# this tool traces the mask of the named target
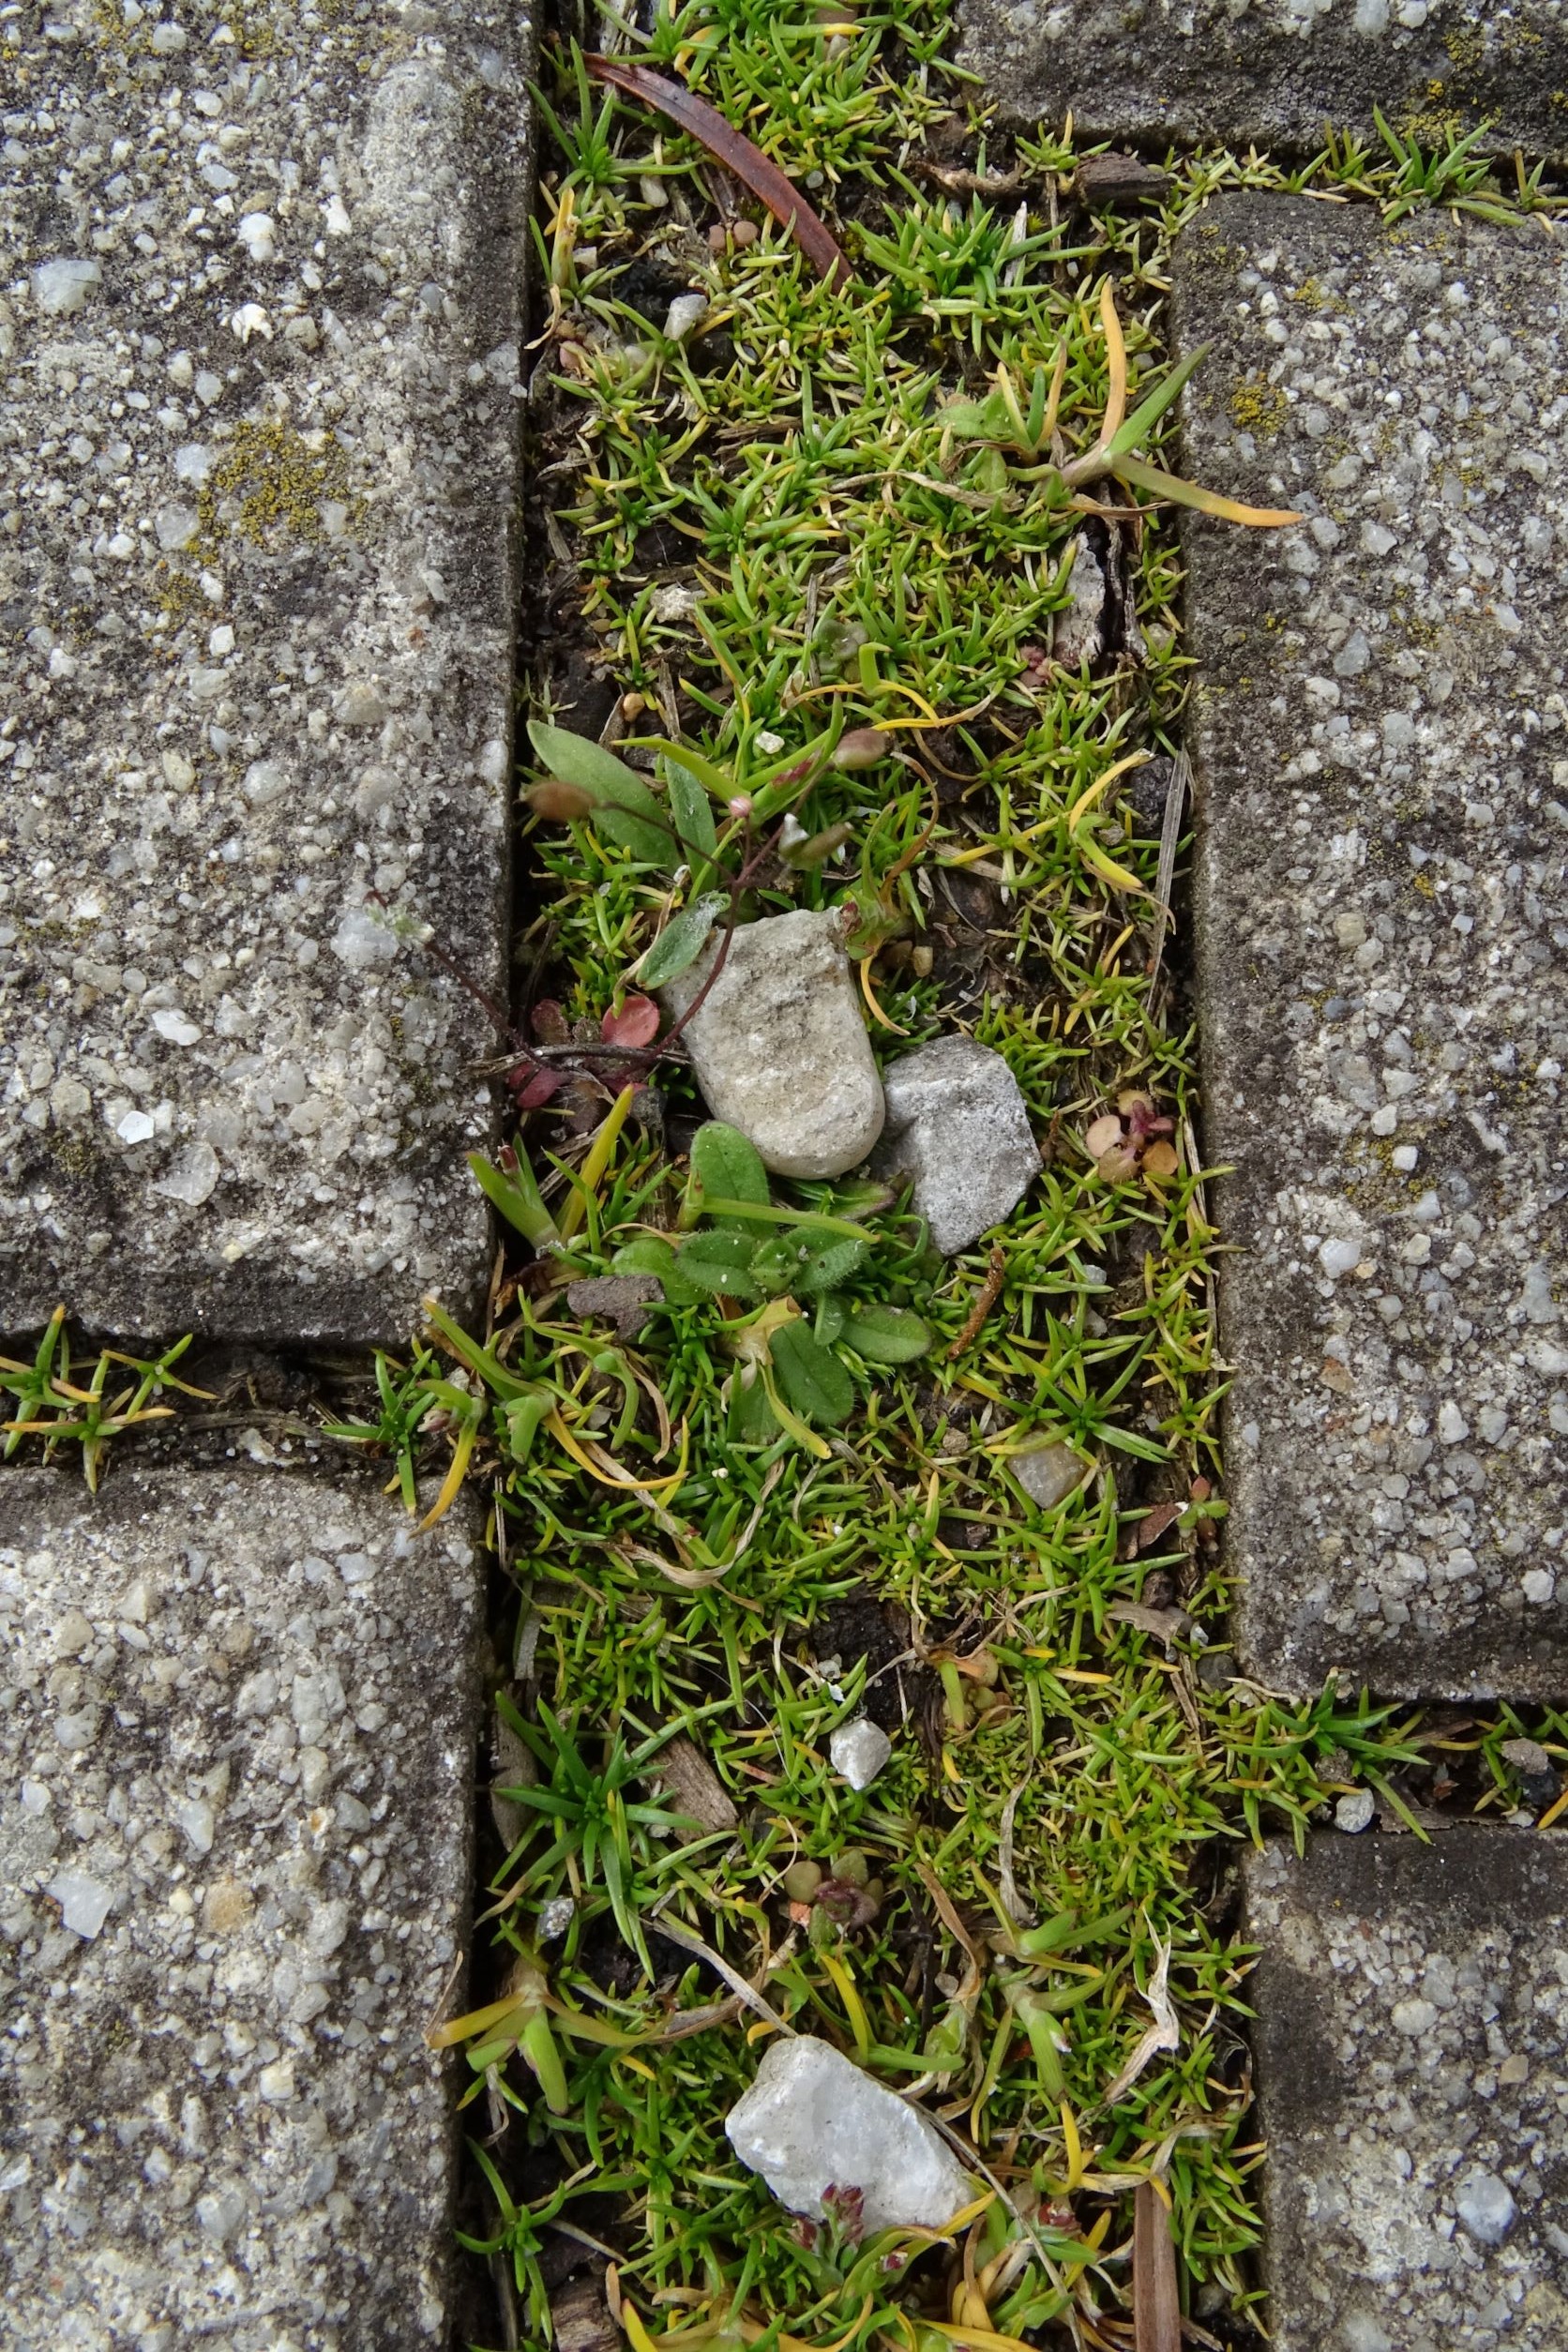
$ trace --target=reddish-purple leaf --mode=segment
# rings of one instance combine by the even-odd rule
[[[607,1010],[600,1024],[603,1042],[640,1048],[650,1044],[657,1037],[660,1017],[657,1005],[646,995],[633,994],[626,998],[619,1012]]]
[[[827,227],[782,171],[713,107],[682,85],[625,58],[589,55],[584,61],[590,75],[659,112],[700,143],[743,183],[790,233],[819,271],[839,288],[848,282],[852,274],[848,261]]]
[[[519,1108],[527,1111],[541,1107],[554,1095],[562,1082],[561,1074],[554,1070],[531,1064],[520,1064],[508,1075],[508,1081],[514,1093]]]

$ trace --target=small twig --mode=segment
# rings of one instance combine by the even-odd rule
[[[1174,927],[1170,902],[1184,816],[1191,780],[1190,761],[1184,748],[1176,755],[1168,787],[1163,816],[1159,859],[1154,894],[1158,911],[1158,928],[1148,982],[1151,1003],[1160,973],[1167,934]]]
[[[951,1361],[962,1354],[977,1335],[1002,1290],[1005,1275],[1005,1254],[1000,1243],[991,1249],[987,1274],[966,1322],[946,1351],[946,1360]]]
[[[651,1917],[655,1932],[701,1959],[722,1978],[744,2003],[755,2010],[779,2031],[792,2039],[796,2030],[778,2014],[749,1982],[697,1936],[655,1912]]]

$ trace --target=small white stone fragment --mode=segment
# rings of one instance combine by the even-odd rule
[[[1448,1400],[1440,1407],[1438,1417],[1438,1434],[1440,1441],[1446,1445],[1453,1445],[1460,1442],[1470,1435],[1469,1425],[1459,1406],[1452,1400]]]
[[[242,216],[235,232],[236,241],[244,246],[251,261],[258,264],[271,262],[276,255],[275,222],[266,213],[253,213]]]
[[[868,1718],[862,1717],[838,1727],[831,1736],[828,1748],[832,1764],[855,1790],[863,1790],[873,1782],[892,1756],[892,1743],[885,1732]]]
[[[535,1924],[535,1932],[538,1942],[543,1945],[563,1937],[571,1924],[576,1909],[574,1899],[567,1894],[550,1898],[540,1908]]]
[[[39,264],[31,274],[32,295],[39,309],[49,316],[69,316],[79,311],[102,281],[99,263],[85,258],[61,257]]]
[[[1375,1817],[1375,1799],[1369,1790],[1358,1789],[1342,1796],[1335,1804],[1334,1817],[1335,1828],[1348,1834],[1360,1834],[1369,1828]]]
[[[1495,2175],[1473,2171],[1461,2182],[1455,2194],[1455,2207],[1460,2220],[1472,2237],[1485,2245],[1498,2246],[1505,2239],[1518,2216],[1515,2202],[1506,2184]]]
[[[259,335],[269,342],[274,335],[268,313],[258,304],[251,302],[241,306],[233,313],[230,322],[231,330],[243,344],[248,344],[253,336]]]
[[[175,1804],[173,1810],[174,1822],[182,1830],[195,1852],[204,1856],[211,1850],[215,1829],[215,1817],[213,1805],[204,1800],[184,1800]]]
[[[775,2196],[791,2211],[821,2217],[827,2189],[860,2190],[867,2235],[891,2227],[941,2229],[972,2198],[972,2185],[922,2112],[865,2074],[830,2044],[813,2036],[799,2036],[769,2044],[752,2087],[726,2118],[725,2130],[742,2163],[761,2174]]]
[[[368,971],[389,966],[397,957],[399,942],[390,927],[367,907],[356,907],[346,911],[331,942],[333,951],[350,970]]]
[[[1318,1254],[1320,1266],[1331,1280],[1335,1280],[1351,1272],[1361,1260],[1361,1244],[1356,1241],[1343,1236],[1333,1236],[1321,1242]]]
[[[1521,1580],[1524,1596],[1527,1602],[1534,1606],[1543,1606],[1551,1603],[1555,1592],[1555,1576],[1552,1571],[1537,1568],[1527,1572]]]
[[[188,1046],[198,1041],[202,1033],[200,1026],[195,1024],[177,1007],[160,1007],[153,1012],[152,1026],[158,1035],[171,1043],[181,1046]]]
[[[84,1871],[64,1870],[49,1882],[43,1891],[60,1904],[64,1927],[86,1940],[97,1938],[113,1904],[113,1892]]]
[[[666,339],[683,344],[692,336],[707,313],[708,304],[706,296],[696,293],[687,293],[673,297],[670,303],[664,327]]]

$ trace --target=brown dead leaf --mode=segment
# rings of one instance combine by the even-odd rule
[[[1114,1621],[1127,1623],[1168,1643],[1189,1636],[1195,1621],[1185,1611],[1178,1608],[1160,1608],[1131,1602],[1118,1602],[1106,1612]]]
[[[1135,2198],[1133,2287],[1136,2352],[1181,2352],[1182,2329],[1175,2254],[1166,2205],[1152,2180],[1139,2183]]]
[[[696,1835],[731,1831],[738,1825],[739,1816],[735,1806],[696,1743],[686,1733],[679,1733],[650,1761],[650,1776],[659,1783],[668,1801],[698,1825]]]
[[[848,283],[852,275],[847,259],[824,223],[780,169],[717,111],[684,86],[627,59],[592,53],[583,60],[590,75],[656,110],[706,147],[786,228],[819,271],[838,288]]]

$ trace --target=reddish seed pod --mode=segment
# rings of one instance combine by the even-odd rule
[[[834,763],[840,770],[849,771],[866,769],[876,765],[886,756],[892,746],[892,736],[879,729],[868,727],[852,731],[840,739],[834,756]]]
[[[571,822],[587,817],[597,804],[594,796],[582,789],[557,778],[549,778],[528,789],[524,796],[535,814],[548,821]]]

